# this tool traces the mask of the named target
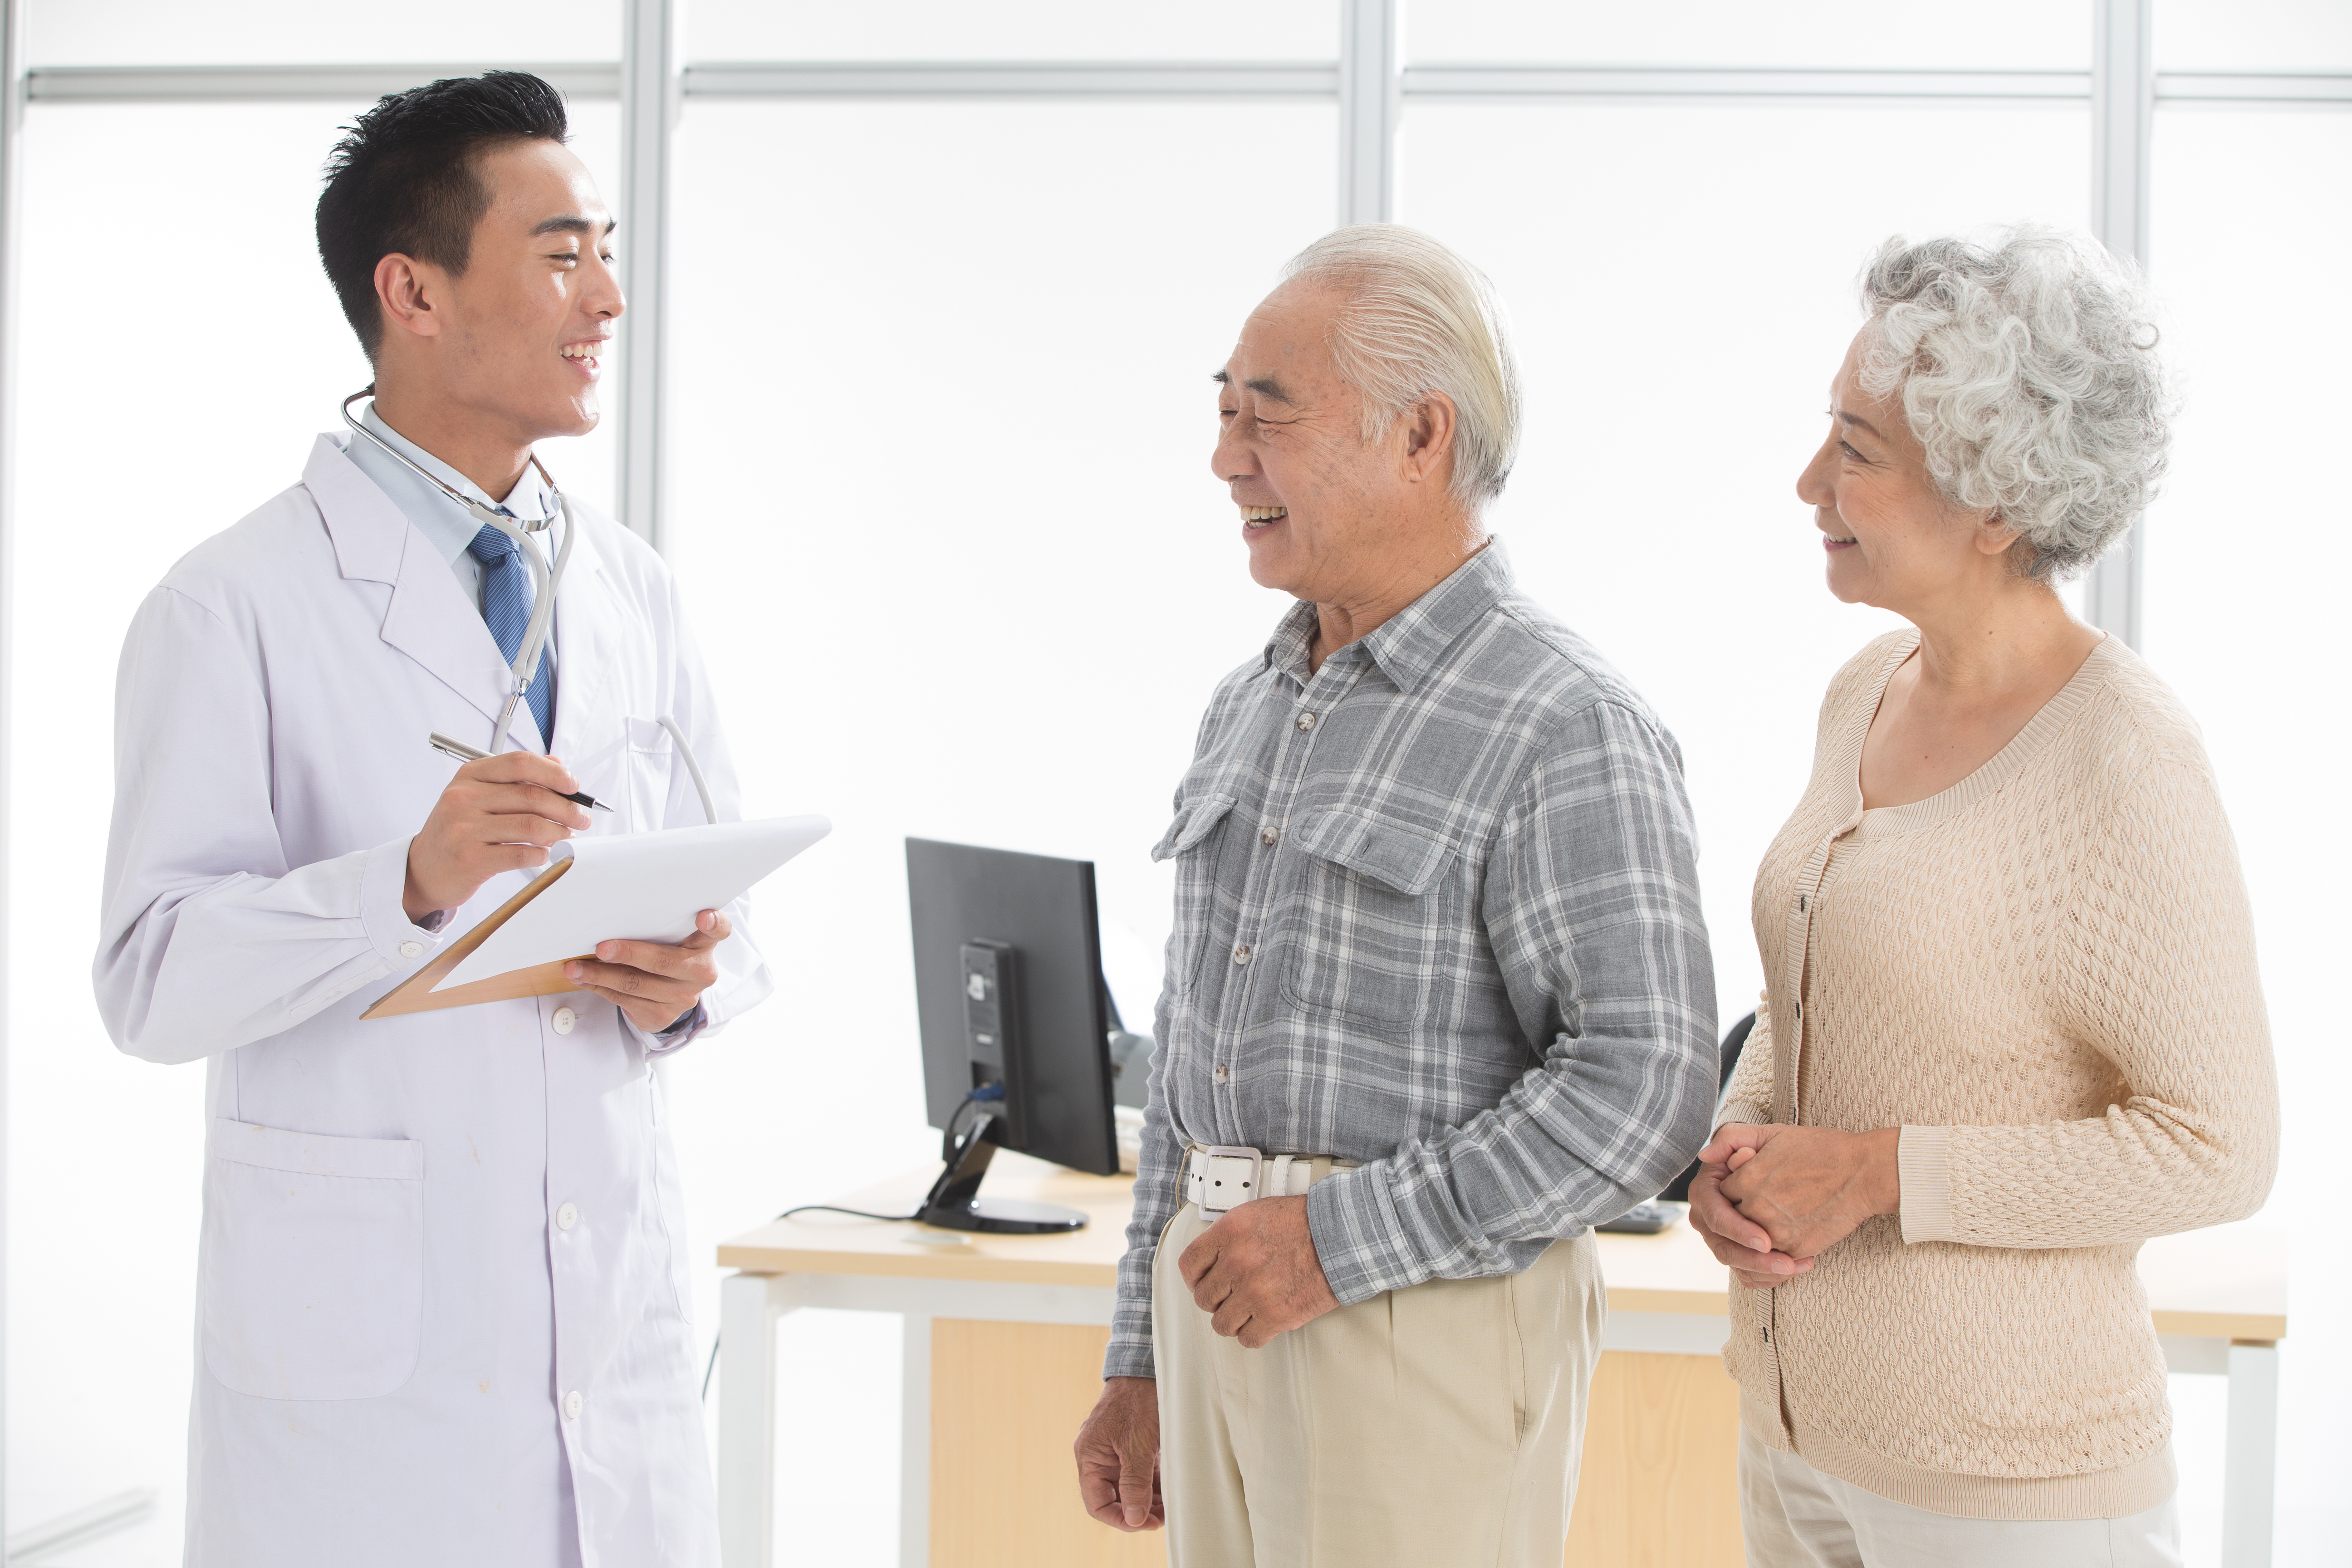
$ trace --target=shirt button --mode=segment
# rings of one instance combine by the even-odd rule
[[[1238,965],[1247,965],[1251,957],[1251,949],[1247,944],[1242,944],[1235,947],[1233,952],[1233,962]]]
[[[406,941],[400,944],[399,952],[402,957],[413,959],[421,955],[425,950],[423,944],[415,941]]]
[[[567,1035],[572,1031],[578,1020],[576,1013],[568,1006],[557,1009],[551,1018],[551,1026],[559,1035]]]
[[[568,1231],[576,1225],[579,1215],[579,1211],[574,1204],[567,1202],[560,1206],[555,1216],[557,1226],[560,1230]]]
[[[564,1397],[563,1404],[564,1413],[567,1418],[575,1419],[579,1416],[584,1405],[583,1394],[578,1390],[570,1391]]]
[[[1220,1085],[1225,1085],[1229,1079],[1229,1068],[1224,1064],[1220,1063],[1215,1066],[1213,1071],[1213,1078],[1215,1082]]]
[[[1263,844],[1269,847],[1275,846],[1279,839],[1280,832],[1276,827],[1267,826],[1262,830],[1261,838]]]
[[[1302,732],[1312,731],[1317,721],[1317,715],[1312,712],[1299,714],[1296,721],[1296,728]]]

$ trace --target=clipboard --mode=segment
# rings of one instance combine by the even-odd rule
[[[645,834],[590,837],[557,846],[553,863],[463,936],[361,1014],[363,1020],[579,990],[562,973],[567,963],[593,957],[595,942],[618,938],[676,943],[691,934],[698,911],[727,905],[831,830],[826,818],[815,816],[718,824]]]

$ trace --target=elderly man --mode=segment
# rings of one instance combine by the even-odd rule
[[[1519,393],[1499,306],[1483,275],[1425,235],[1377,225],[1338,231],[1293,259],[1219,373],[1221,432],[1213,464],[1240,509],[1254,580],[1298,598],[1265,648],[1216,689],[1157,858],[1177,859],[1176,907],[1136,1200],[1102,1394],[1076,1443],[1085,1506],[1129,1531],[1167,1521],[1171,1568],[1559,1563],[1604,1307],[1591,1228],[1658,1192],[1706,1138],[1716,1086],[1712,980],[1677,746],[1632,689],[1585,642],[1520,595],[1481,514],[1506,479],[1517,443]]]

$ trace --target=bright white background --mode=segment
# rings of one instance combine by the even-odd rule
[[[818,4],[804,0],[695,0],[688,13],[687,58],[694,61],[728,59],[1209,60],[1328,60],[1338,54],[1339,7],[1329,0],[1185,0],[1181,4],[1105,4],[1100,0],[1020,0],[1015,4],[973,5],[968,0],[901,0],[850,5]]]
[[[1165,879],[1147,862],[1209,685],[1255,648],[1283,605],[1246,582],[1233,514],[1208,472],[1213,369],[1282,259],[1330,224],[1337,117],[1328,105],[696,104],[678,138],[675,562],[720,684],[751,811],[827,810],[839,831],[774,885],[760,929],[783,984],[775,1002],[677,1062],[670,1077],[697,1254],[783,1207],[908,1168],[937,1147],[921,1124],[899,839],[919,833],[1095,859],[1115,984],[1139,1024],[1167,915]],[[308,222],[320,164],[350,106],[33,109],[26,148],[12,843],[8,1517],[19,1527],[131,1486],[164,1487],[164,1519],[68,1560],[147,1566],[176,1562],[201,1144],[200,1075],[115,1054],[89,1003],[113,658],[131,609],[173,557],[286,485],[365,370],[317,267]],[[1823,389],[1853,328],[1852,276],[1878,238],[2030,217],[2079,225],[2087,207],[2088,120],[2081,110],[1414,107],[1401,136],[1399,211],[1488,268],[1515,312],[1530,397],[1527,446],[1496,521],[1529,590],[1590,634],[1648,694],[1686,749],[1727,1018],[1753,1002],[1748,878],[1801,783],[1822,682],[1884,621],[1830,601],[1792,477],[1817,439]],[[2172,486],[2150,522],[2146,650],[2206,724],[2252,885],[2288,1111],[2287,1162],[2265,1221],[2319,1237],[2333,1229],[2323,1115],[2352,1089],[2339,1060],[2345,746],[2321,629],[2340,623],[2348,505],[2331,471],[2352,405],[2331,372],[2352,350],[2334,294],[2351,231],[2352,114],[2165,111],[2158,116],[2153,266],[2186,398]],[[1811,5],[1688,9],[1425,0],[1408,14],[1408,59],[2083,68],[2089,25],[2082,5]],[[1321,0],[1153,9],[1052,3],[849,6],[703,0],[688,58],[1329,58],[1335,7]],[[432,1],[390,33],[353,5],[35,0],[35,63],[613,57],[618,5]],[[894,1563],[896,1320],[809,1314],[788,1321],[787,1436],[782,1514],[798,1548],[833,1565]],[[2352,1401],[2343,1263],[2317,1240],[2299,1247],[2278,1500],[2280,1563],[2340,1560],[2348,1531],[2337,1413]],[[2352,9],[2335,0],[2158,0],[2166,69],[2352,66]],[[2218,1540],[2220,1381],[2175,1379],[2192,1562],[2211,1563]],[[575,494],[611,494],[604,433],[547,457]],[[579,149],[617,198],[614,110],[576,105]],[[719,1272],[695,1271],[707,1332]]]
[[[2290,1339],[2284,1342],[2277,1563],[2283,1565],[2352,1559],[2352,1489],[2345,1482],[2345,1413],[2352,1404],[2352,1345],[2347,1340],[2352,1264],[2333,1238],[2343,1136],[2336,1113],[2352,1093],[2344,1049],[2352,856],[2344,824],[2352,760],[2340,667],[2346,586],[2352,574],[2352,501],[2339,479],[2352,399],[2340,376],[2352,345],[2336,281],[2352,249],[2352,113],[2160,111],[2155,143],[2153,275],[2168,300],[2168,349],[2184,396],[2170,484],[2149,520],[2145,652],[2200,720],[2217,768],[2250,887],[2284,1104],[2284,1158],[2263,1220],[2294,1235]],[[2310,37],[2352,64],[2352,5],[2335,9],[2336,33]]]
[[[1614,0],[1434,0],[1404,7],[1403,54],[1408,63],[1566,63],[1611,66],[1876,68],[2088,69],[2092,39],[2087,0],[1971,0],[1967,7],[1869,0],[1808,0],[1802,5],[1759,5],[1750,0],[1679,0],[1670,5],[1626,5]]]

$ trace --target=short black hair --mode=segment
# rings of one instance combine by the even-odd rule
[[[489,206],[491,194],[478,174],[478,157],[497,146],[525,140],[567,141],[568,124],[562,98],[548,82],[526,72],[492,71],[479,77],[446,79],[383,98],[346,129],[326,164],[326,184],[317,205],[315,226],[321,261],[351,325],[373,362],[383,331],[373,279],[376,264],[386,255],[400,252],[461,275],[468,263],[473,230]]]

